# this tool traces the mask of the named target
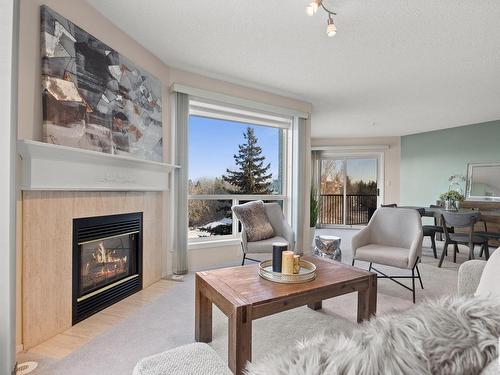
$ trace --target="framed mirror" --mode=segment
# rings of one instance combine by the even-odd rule
[[[500,201],[500,162],[487,162],[483,163],[468,163],[467,176],[466,199],[471,200],[489,200]]]

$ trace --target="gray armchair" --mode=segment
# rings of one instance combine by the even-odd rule
[[[246,230],[243,225],[241,236],[241,245],[243,253],[242,266],[246,259],[257,261],[257,260],[248,257],[247,254],[272,253],[272,244],[278,242],[287,243],[289,250],[293,251],[295,244],[293,230],[284,217],[281,206],[277,203],[264,203],[266,214],[274,231],[274,236],[265,240],[250,242],[247,239]]]
[[[352,238],[353,266],[356,260],[362,260],[370,263],[369,270],[374,270],[379,274],[378,278],[388,278],[412,292],[413,300],[415,304],[415,281],[417,277],[423,290],[423,285],[418,267],[420,261],[422,250],[423,231],[419,212],[414,209],[380,207],[374,214],[366,227],[359,232]],[[373,263],[411,270],[412,276],[390,276],[372,267]],[[397,280],[403,278],[412,278],[412,289]]]

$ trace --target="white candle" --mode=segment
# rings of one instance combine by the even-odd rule
[[[282,273],[285,274],[293,274],[294,256],[294,252],[292,251],[283,251],[282,254]]]

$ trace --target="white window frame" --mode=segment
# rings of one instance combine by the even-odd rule
[[[237,205],[242,201],[262,200],[267,201],[281,201],[285,217],[289,220],[291,215],[290,208],[291,184],[291,155],[292,119],[279,115],[226,105],[197,98],[190,98],[190,110],[189,115],[250,124],[251,125],[277,128],[283,131],[282,135],[281,166],[281,194],[258,195],[256,194],[212,194],[194,195],[188,194],[188,200],[230,200],[232,206]],[[239,226],[239,222],[233,212],[232,217],[232,234],[228,235],[211,236],[195,238],[188,238],[188,249],[196,249],[204,247],[210,247],[217,244],[236,244],[240,242],[241,234],[238,230]]]

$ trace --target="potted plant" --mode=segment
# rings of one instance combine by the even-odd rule
[[[461,203],[464,199],[464,198],[463,194],[458,191],[454,190],[450,190],[440,195],[440,200],[444,202],[445,204],[445,209],[449,209],[454,208],[458,209],[459,207],[460,201]]]
[[[318,219],[319,211],[319,201],[316,188],[312,184],[310,192],[310,231],[309,244],[312,248],[312,244],[314,239],[315,231]]]

